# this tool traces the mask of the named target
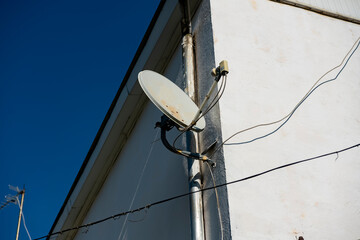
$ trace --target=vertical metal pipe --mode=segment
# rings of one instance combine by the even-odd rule
[[[20,227],[21,219],[22,212],[24,199],[25,191],[25,190],[24,188],[21,192],[22,197],[21,198],[21,203],[19,212],[19,216],[18,223],[17,227],[16,240],[18,240]]]
[[[186,34],[183,38],[182,46],[183,52],[184,71],[186,83],[186,91],[195,103],[196,101],[196,94],[195,71],[193,41],[191,34]],[[200,192],[190,195],[191,226],[191,235],[193,240],[203,240],[204,238],[203,208],[202,194],[203,193]],[[200,162],[189,158],[188,159],[189,188],[191,192],[200,190],[202,185],[201,181]],[[196,133],[188,132],[187,137],[187,142],[195,148],[191,149],[191,146],[188,146],[189,150],[192,151],[199,152],[198,139],[198,134]]]

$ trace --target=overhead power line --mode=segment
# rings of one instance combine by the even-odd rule
[[[158,205],[196,193],[218,188],[237,183],[249,180],[269,173],[278,170],[289,167],[295,165],[322,158],[332,155],[338,154],[352,149],[360,146],[360,143],[359,143],[352,146],[339,150],[324,154],[309,158],[290,163],[273,168],[253,175],[247,177],[217,185],[210,187],[204,188],[200,190],[187,193],[175,196],[155,202],[149,204],[136,209],[131,210],[119,213],[99,220],[82,225],[56,232],[34,239],[34,240],[38,240],[46,238],[55,235],[63,234],[63,233],[71,231],[89,227],[106,221],[137,212],[150,208],[150,207]]]

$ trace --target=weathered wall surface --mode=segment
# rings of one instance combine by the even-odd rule
[[[360,26],[301,9],[264,0],[211,0],[211,14],[214,38],[215,58],[216,64],[226,58],[229,62],[230,71],[225,93],[220,102],[221,124],[224,139],[236,132],[258,124],[271,122],[279,119],[288,114],[322,75],[340,63],[360,35]],[[360,203],[360,148],[325,158],[280,170],[243,182],[228,186],[229,196],[231,231],[233,239],[294,239],[302,236],[306,239],[360,239]],[[227,181],[235,180],[291,162],[338,150],[359,143],[360,129],[360,50],[358,50],[336,80],[321,86],[301,105],[291,118],[279,131],[268,137],[246,144],[224,146]],[[280,125],[276,124],[251,130],[238,135],[227,143],[235,143],[251,140],[270,132]],[[333,78],[340,71],[339,67],[323,78],[321,82]]]
[[[196,14],[193,19],[193,33],[195,42],[196,69],[197,73],[198,91],[201,102],[205,97],[213,82],[214,77],[211,74],[211,69],[215,67],[214,43],[213,34],[212,23],[209,0],[203,0]],[[219,222],[219,217],[215,192],[214,190],[211,190],[203,192],[204,219],[206,238],[208,240],[212,239],[216,240],[221,239],[221,228]],[[206,127],[203,132],[199,133],[200,138],[201,152],[210,146],[216,140],[219,144],[222,140],[220,116],[220,112],[217,104],[214,108],[205,115]],[[220,209],[223,228],[223,234],[225,240],[231,238],[229,208],[227,198],[227,187],[217,189],[220,200]],[[212,168],[216,184],[226,183],[225,165],[222,151],[218,151],[212,158],[216,163],[216,168]],[[203,188],[212,187],[214,184],[207,164],[202,164]],[[215,97],[215,90],[211,98]]]

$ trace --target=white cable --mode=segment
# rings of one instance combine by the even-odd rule
[[[210,156],[210,159],[224,144],[229,145],[237,144],[236,142],[234,143],[230,143],[226,144],[226,141],[227,142],[234,137],[239,134],[256,128],[261,127],[267,126],[279,123],[291,116],[297,109],[308,97],[314,90],[315,89],[324,83],[325,82],[323,82],[318,85],[317,84],[327,75],[331,72],[340,67],[343,66],[339,73],[338,74],[340,73],[353,53],[356,51],[358,43],[360,40],[360,36],[355,42],[351,48],[347,53],[340,64],[334,67],[322,75],[313,85],[304,96],[288,114],[282,118],[276,121],[272,122],[259,124],[239,131],[235,133],[222,142],[215,150]],[[246,142],[244,142],[239,143],[242,144]],[[258,139],[265,137],[263,136]],[[345,61],[345,65],[343,65],[344,63]],[[252,139],[251,142],[253,141]]]
[[[152,152],[154,144],[156,141],[157,137],[159,133],[159,130],[157,130],[156,135],[155,133],[154,139],[151,143],[151,146],[148,155],[147,155],[145,163],[138,181],[136,189],[134,194],[130,205],[128,211],[129,211],[132,209],[133,205],[135,199],[140,186],[140,184],[142,180],[146,167],[150,158],[150,156]],[[118,240],[120,239],[120,238],[123,234],[124,228],[127,221],[129,215],[126,215],[126,217],[123,223],[120,233],[118,237]]]
[[[22,210],[20,205],[18,197],[16,196],[17,201],[17,205],[19,206],[21,217],[22,215],[23,223],[24,227],[30,240],[32,240],[32,239],[28,230],[25,222],[25,218]]]
[[[215,179],[212,171],[212,168],[208,162],[206,162],[212,178],[214,189],[215,194],[217,203],[217,208],[219,220],[221,235],[221,240],[223,240],[224,235],[223,234],[223,227],[221,214],[219,198],[217,190],[216,185]]]

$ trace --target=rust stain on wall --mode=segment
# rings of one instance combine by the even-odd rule
[[[270,47],[261,47],[263,48],[258,48],[261,50],[267,53],[270,52]]]
[[[287,59],[285,55],[281,52],[279,52],[279,54],[277,58],[276,59],[279,63],[283,63],[287,61]]]
[[[257,10],[257,5],[256,0],[251,0],[251,5],[254,10]]]

